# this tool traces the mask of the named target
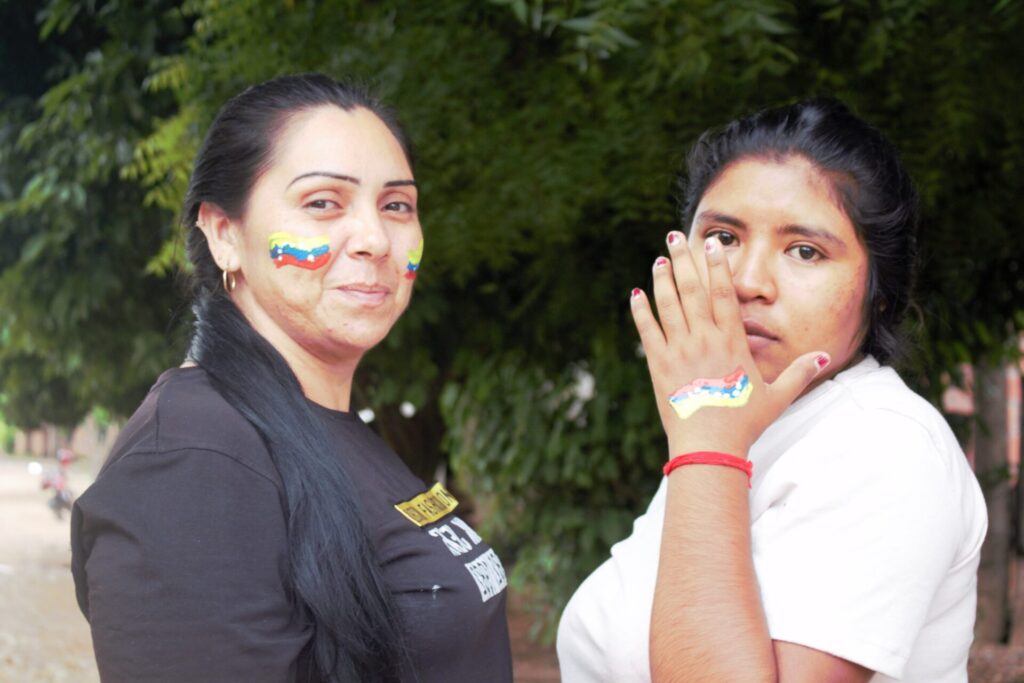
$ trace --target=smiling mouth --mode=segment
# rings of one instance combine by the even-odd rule
[[[390,293],[390,289],[380,285],[355,284],[351,285],[346,285],[334,288],[347,298],[360,304],[370,306],[377,305],[384,302]]]

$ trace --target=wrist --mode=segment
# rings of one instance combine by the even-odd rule
[[[668,476],[681,467],[692,465],[710,466],[727,468],[740,471],[746,475],[748,489],[752,487],[752,476],[753,464],[744,457],[739,457],[726,453],[714,451],[695,451],[680,454],[670,458],[663,469],[664,476]]]
[[[749,452],[749,445],[742,440],[717,437],[713,438],[691,438],[669,438],[668,445],[668,457],[670,458],[687,453],[705,451],[725,453],[746,460]]]

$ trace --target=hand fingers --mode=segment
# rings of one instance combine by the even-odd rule
[[[666,339],[678,338],[688,332],[688,327],[673,278],[671,262],[666,257],[657,257],[653,267],[653,287],[654,297],[662,329]]]
[[[829,364],[831,360],[828,354],[823,352],[810,352],[797,358],[767,387],[780,413],[798,397]]]
[[[630,300],[632,315],[646,355],[650,358],[665,347],[666,341],[663,331],[654,316],[646,296],[642,289],[633,289]]]
[[[673,231],[666,237],[672,261],[672,269],[678,295],[685,319],[692,333],[696,327],[712,322],[712,313],[708,300],[707,293],[687,244],[685,236],[681,232]]]
[[[712,236],[705,241],[705,251],[708,273],[708,289],[712,314],[717,327],[731,339],[742,339],[746,343],[741,313],[727,258],[718,239]]]

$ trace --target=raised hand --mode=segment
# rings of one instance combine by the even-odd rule
[[[671,259],[660,257],[654,263],[654,298],[658,313],[656,320],[644,291],[635,289],[631,298],[632,312],[646,355],[661,419],[667,435],[671,455],[695,451],[718,451],[745,458],[750,447],[763,432],[830,362],[827,354],[815,351],[796,358],[770,385],[764,382],[748,347],[739,306],[727,259],[717,238],[711,237],[705,242],[706,280],[702,276],[682,234],[673,230],[667,240]]]

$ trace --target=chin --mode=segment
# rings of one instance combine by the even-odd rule
[[[386,338],[386,334],[379,336],[366,336],[348,337],[344,339],[333,340],[336,348],[340,348],[354,350],[363,353],[370,351]]]
[[[394,326],[389,325],[385,328],[368,331],[364,334],[352,335],[352,341],[364,347],[368,350],[376,346],[385,340]]]

